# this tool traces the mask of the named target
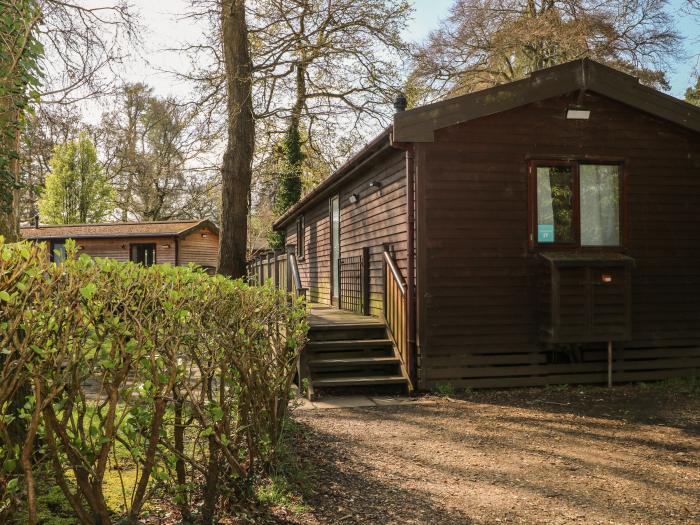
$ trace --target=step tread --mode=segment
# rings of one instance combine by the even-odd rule
[[[316,379],[312,380],[312,385],[317,387],[340,386],[369,385],[392,384],[399,384],[407,382],[406,378],[400,375],[392,375],[388,376],[357,376],[339,377]]]
[[[383,356],[381,357],[356,357],[334,358],[317,358],[308,360],[310,365],[315,365],[350,364],[355,364],[359,365],[364,364],[397,364],[400,362],[398,358],[390,356]]]
[[[312,340],[307,343],[307,347],[316,349],[317,348],[348,348],[363,347],[370,346],[374,347],[385,346],[390,346],[394,343],[389,339],[353,339],[349,340],[330,340],[316,341]]]
[[[385,328],[386,324],[380,321],[375,322],[353,323],[313,324],[310,325],[310,331],[331,331],[352,330],[375,329]]]

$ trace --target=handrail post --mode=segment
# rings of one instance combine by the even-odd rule
[[[369,247],[363,247],[362,252],[362,304],[363,314],[366,316],[370,316],[370,251]]]
[[[388,291],[387,282],[388,276],[387,265],[387,261],[382,253],[382,303],[383,314],[386,320],[387,308],[387,295]],[[384,252],[388,251],[388,245],[384,243],[383,248]]]
[[[292,290],[292,250],[290,246],[287,246],[286,253],[287,262],[286,267],[286,272],[287,276],[286,281],[286,292],[291,294]]]

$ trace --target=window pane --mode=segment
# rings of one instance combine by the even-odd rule
[[[152,266],[155,262],[155,244],[135,244],[131,246],[131,261],[141,264],[145,266]]]
[[[573,219],[573,177],[571,167],[564,166],[560,167],[537,167],[537,243],[569,243],[574,242]]]
[[[616,246],[620,244],[619,223],[619,167],[612,165],[580,165],[580,188],[581,246]]]
[[[63,262],[66,258],[66,250],[64,242],[54,242],[52,246],[53,253],[52,254],[54,262],[58,264]]]
[[[331,199],[331,237],[332,235],[331,246],[332,276],[332,297],[335,298],[339,297],[339,273],[338,260],[340,252],[340,241],[339,237],[340,233],[340,216],[339,197],[336,196]]]

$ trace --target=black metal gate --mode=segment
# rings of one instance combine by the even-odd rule
[[[369,315],[369,249],[364,247],[362,255],[340,258],[338,261],[338,266],[340,286],[339,301],[339,307],[342,309],[365,315]]]

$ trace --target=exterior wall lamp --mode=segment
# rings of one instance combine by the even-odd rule
[[[359,203],[359,195],[355,193],[352,193],[348,198],[348,199],[351,204],[356,204],[358,201]]]
[[[589,120],[591,111],[582,109],[568,109],[567,112],[566,118],[572,120]]]

